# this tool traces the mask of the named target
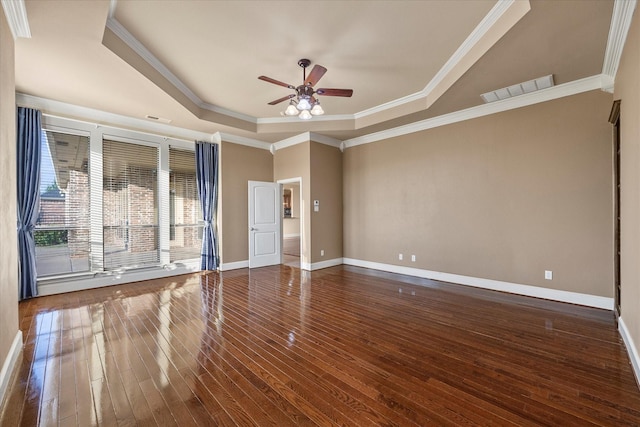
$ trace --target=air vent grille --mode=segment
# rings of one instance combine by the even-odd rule
[[[544,89],[554,86],[553,75],[550,75],[517,84],[504,88],[482,94],[481,96],[485,103],[489,103],[501,100]]]

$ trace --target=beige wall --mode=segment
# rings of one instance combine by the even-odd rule
[[[273,182],[273,162],[272,155],[269,151],[226,142],[222,141],[220,154],[221,176],[220,204],[221,216],[220,232],[221,246],[221,263],[228,263],[248,260],[248,180]]]
[[[310,146],[311,182],[311,195],[310,199],[311,217],[311,234],[312,240],[311,251],[311,262],[314,263],[338,258],[342,258],[343,225],[342,220],[343,213],[342,180],[342,153],[338,148],[318,143],[312,142]],[[313,200],[318,200],[320,204],[318,212],[313,211]],[[324,256],[321,255],[321,250],[324,250]]]
[[[607,121],[613,96],[599,90],[579,95],[347,149],[344,158],[344,256],[350,258],[609,297],[613,297],[612,169],[611,128]],[[553,270],[553,281],[544,280],[544,270]],[[398,261],[398,253],[403,253],[404,261]],[[416,262],[409,261],[412,254],[417,256]]]
[[[273,159],[274,181],[301,177],[302,181],[301,185],[302,199],[302,203],[300,207],[300,215],[302,223],[301,248],[302,246],[301,259],[301,263],[311,263],[311,223],[310,178],[311,174],[310,161],[310,141],[275,151]]]
[[[0,150],[2,154],[0,158],[0,200],[4,201],[0,205],[0,276],[0,371],[6,360],[12,343],[18,331],[18,282],[17,273],[16,196],[16,128],[14,64],[14,42],[3,11],[0,7]]]
[[[640,21],[637,10],[623,51],[622,59],[616,77],[614,99],[621,99],[620,126],[620,164],[621,186],[620,204],[621,228],[621,316],[636,346],[640,346],[640,154]],[[640,352],[640,348],[636,348],[636,352]]]

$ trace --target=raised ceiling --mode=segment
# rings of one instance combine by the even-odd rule
[[[16,41],[16,89],[20,93],[140,119],[149,115],[169,119],[173,126],[209,133],[221,132],[273,142],[308,130],[345,140],[483,104],[480,94],[553,73],[556,86],[602,73],[613,7],[613,1],[495,1],[491,0],[401,1],[47,1],[26,0],[26,8],[32,37]],[[302,72],[296,62],[302,57],[329,69],[318,86],[355,89],[352,98],[321,97],[326,116],[306,121],[280,116],[287,103],[269,107],[268,102],[288,94],[290,90],[256,79],[261,74],[295,85],[302,82]]]

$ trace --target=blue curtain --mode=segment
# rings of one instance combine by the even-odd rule
[[[37,282],[36,259],[34,232],[35,225],[39,214],[40,196],[41,132],[41,115],[40,111],[22,107],[18,107],[17,112],[17,201],[19,265],[19,295],[21,300],[37,296]]]
[[[198,142],[197,140],[195,153],[196,165],[196,174],[198,195],[201,205],[204,224],[201,253],[201,263],[200,268],[203,270],[217,270],[219,261],[217,247],[217,239],[215,221],[217,215],[218,169],[218,145],[205,142]]]

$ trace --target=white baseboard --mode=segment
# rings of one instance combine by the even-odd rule
[[[401,266],[380,263],[347,258],[343,258],[343,263],[349,265],[385,271],[452,283],[511,293],[563,302],[610,310],[613,310],[613,298],[604,297],[527,285],[513,283],[433,271]]]
[[[15,367],[15,365],[21,352],[23,347],[22,333],[19,329],[15,336],[11,346],[0,371],[0,414],[5,402],[6,393],[8,389]]]
[[[640,388],[640,355],[633,339],[630,334],[622,317],[618,318],[618,327],[619,331],[627,350],[638,387]]]
[[[309,270],[312,271],[331,267],[341,265],[343,264],[343,259],[341,258],[335,258],[337,259],[333,259],[314,263],[311,264]]]
[[[285,234],[284,233],[283,238],[291,238],[300,237],[300,233],[296,233],[294,234]]]
[[[234,262],[228,263],[222,263],[220,266],[220,271],[226,271],[238,269],[247,268],[249,267],[249,263],[248,259],[243,261]]]
[[[157,279],[160,278],[192,273],[201,271],[199,265],[199,261],[195,261],[191,263],[170,264],[165,267],[158,267],[120,271],[110,271],[73,277],[69,277],[57,279],[44,279],[38,281],[38,295],[43,296],[78,291],[145,280]]]

